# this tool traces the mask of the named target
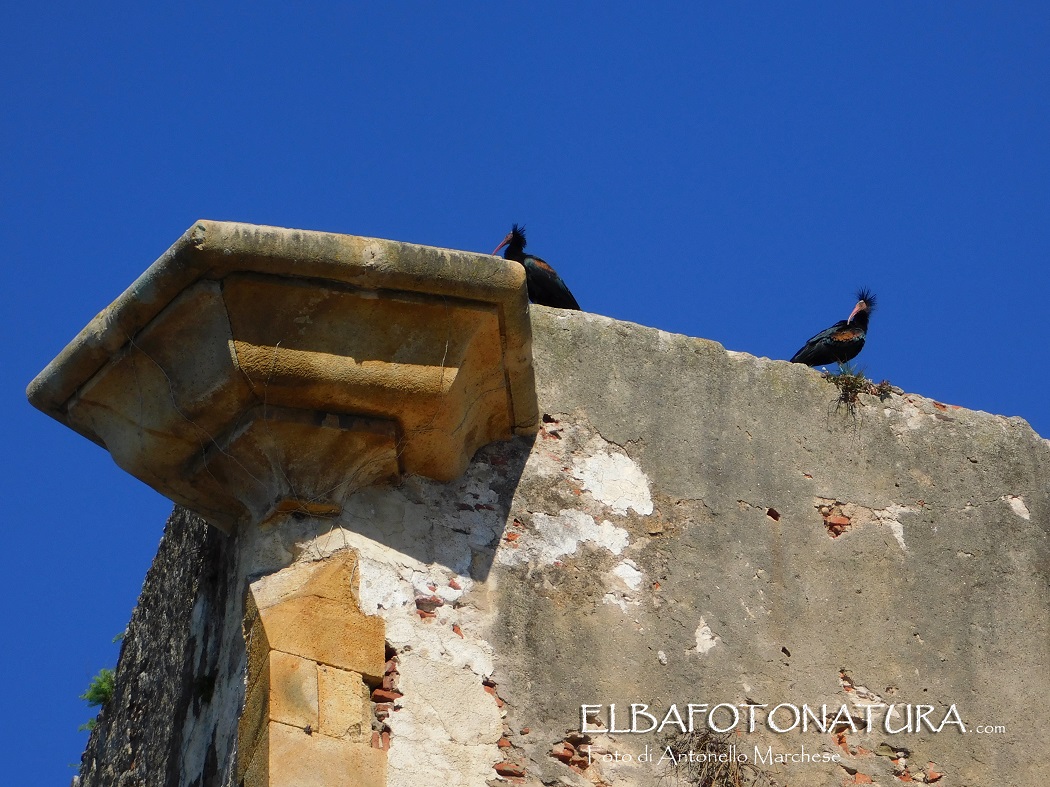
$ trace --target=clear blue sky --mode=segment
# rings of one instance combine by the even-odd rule
[[[93,713],[77,698],[99,667],[114,665],[119,647],[110,642],[128,620],[171,504],[115,467],[106,453],[26,405],[23,387],[67,342],[199,217],[359,234],[489,252],[515,222],[528,223],[530,250],[555,265],[586,310],[721,342],[730,349],[787,359],[809,336],[849,314],[857,287],[869,285],[881,299],[860,360],[870,376],[946,402],[1024,418],[1049,436],[1046,305],[1050,284],[1050,11],[1044,3],[644,3],[319,3],[311,13],[272,3],[90,4],[7,4],[0,34],[3,265],[9,288],[2,348],[7,566],[0,602],[6,641],[0,658],[8,686],[2,733],[14,756],[3,766],[10,784],[66,783],[87,737],[75,729]]]

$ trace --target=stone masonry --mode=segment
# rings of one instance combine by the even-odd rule
[[[353,493],[333,519],[290,513],[233,537],[202,530],[188,543],[183,513],[172,520],[124,644],[113,705],[105,709],[85,753],[80,784],[232,785],[251,782],[263,716],[253,694],[268,662],[270,753],[291,741],[316,749],[345,746],[342,774],[302,783],[416,785],[656,785],[669,771],[667,734],[625,732],[632,702],[662,721],[671,706],[724,705],[711,721],[727,726],[730,706],[758,705],[754,732],[741,723],[728,736],[758,784],[813,785],[932,783],[954,787],[1042,787],[1050,685],[1050,446],[1022,420],[969,411],[913,395],[863,396],[854,408],[837,401],[837,389],[806,367],[726,351],[718,344],[589,315],[530,308],[541,430],[483,447],[456,480],[440,482],[413,475]],[[259,658],[256,621],[289,600],[327,594],[345,611],[340,648],[359,649],[367,663],[339,665],[340,723],[326,726],[326,683],[332,657],[271,647]],[[837,723],[776,733],[802,705],[837,716]],[[203,554],[215,556],[172,570],[168,556]],[[304,589],[320,571],[332,580],[320,595]],[[308,760],[285,758],[283,766],[316,775]],[[150,703],[162,686],[172,701]],[[157,614],[170,601],[184,613]]]

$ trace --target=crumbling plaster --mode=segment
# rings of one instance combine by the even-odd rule
[[[528,779],[573,784],[600,771],[575,772],[550,756],[552,747],[579,725],[580,705],[640,702],[662,709],[675,702],[787,702],[836,708],[856,701],[839,676],[842,670],[901,702],[958,705],[971,724],[997,722],[1009,727],[1004,741],[946,731],[930,735],[762,735],[747,739],[790,751],[800,746],[845,756],[842,765],[779,769],[790,784],[824,784],[859,773],[886,780],[896,773],[924,779],[929,761],[959,784],[977,784],[1001,769],[1021,777],[1033,768],[1018,752],[1039,744],[1023,719],[1031,717],[1030,697],[1047,683],[1048,633],[1046,575],[1047,445],[1021,421],[948,407],[919,397],[866,398],[852,411],[836,404],[834,389],[809,369],[725,351],[714,342],[667,334],[602,318],[533,307],[535,357],[544,422],[538,438],[493,445],[480,452],[464,477],[447,485],[416,479],[400,487],[363,491],[338,523],[271,531],[289,552],[315,556],[346,545],[362,553],[362,595],[369,610],[383,616],[404,662],[406,695],[391,720],[390,784],[413,784],[433,773],[454,784],[475,784],[492,764],[510,759],[524,764]],[[610,783],[648,784],[661,774],[656,765],[599,765]],[[651,736],[594,736],[595,751],[638,751]],[[834,538],[821,515],[822,504],[850,520],[850,526]],[[444,601],[433,618],[419,616],[413,599],[436,594]],[[445,692],[451,673],[471,676],[475,691]],[[866,756],[887,741],[912,758]],[[503,708],[480,690],[485,677],[494,683]],[[500,717],[507,746],[499,753]]]
[[[1023,421],[950,407],[918,396],[864,397],[853,411],[836,405],[834,389],[808,368],[726,351],[718,344],[588,315],[533,306],[532,317],[539,404],[545,416],[539,435],[485,446],[459,479],[444,484],[409,475],[397,486],[366,488],[349,499],[337,519],[294,518],[238,534],[237,573],[249,579],[351,548],[359,554],[362,611],[381,616],[399,661],[401,698],[390,718],[387,785],[482,785],[523,773],[524,784],[656,784],[658,765],[616,762],[570,769],[564,743],[580,730],[580,704],[645,703],[657,709],[687,702],[856,705],[858,698],[935,705],[939,714],[955,703],[972,731],[910,734],[744,734],[743,743],[839,754],[842,763],[772,767],[782,785],[825,785],[939,777],[946,785],[1043,785],[1043,736],[1050,717],[1040,698],[1050,694],[1050,446]],[[593,755],[640,752],[653,736],[595,733]],[[977,736],[971,728],[978,723],[1005,725],[999,736]],[[827,528],[832,515],[850,520],[837,536]]]

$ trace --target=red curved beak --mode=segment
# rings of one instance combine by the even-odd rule
[[[867,309],[868,307],[867,303],[863,300],[858,302],[849,316],[846,323],[851,323],[855,316],[860,312]]]
[[[512,238],[512,233],[508,233],[506,237],[503,240],[496,248],[492,253],[494,256],[498,254],[498,252],[509,244]]]

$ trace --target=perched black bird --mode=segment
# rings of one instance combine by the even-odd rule
[[[858,355],[865,342],[870,314],[875,309],[876,301],[875,295],[865,288],[858,292],[858,302],[848,318],[839,322],[814,336],[791,358],[791,362],[802,363],[812,366],[826,365],[833,363],[846,363]]]
[[[537,304],[565,309],[581,310],[579,305],[561,278],[548,263],[537,257],[525,254],[524,249],[526,244],[525,227],[514,224],[511,231],[492,253],[496,254],[505,247],[504,259],[518,261],[525,268],[528,293],[530,301]]]

